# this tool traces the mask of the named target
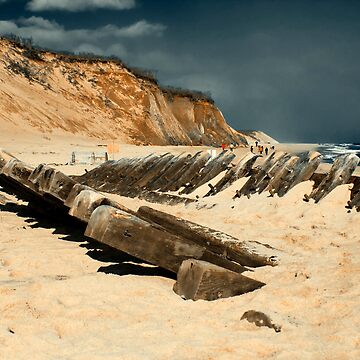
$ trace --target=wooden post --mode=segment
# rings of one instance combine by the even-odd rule
[[[186,239],[166,232],[164,228],[146,221],[126,212],[114,208],[109,206],[99,206],[94,211],[91,216],[85,232],[85,235],[114,248],[125,252],[131,255],[173,272],[177,272],[183,260],[190,258],[201,259],[229,269],[236,272],[242,272],[247,269],[239,265],[212,253],[204,247]]]
[[[177,274],[177,281],[174,286],[174,291],[180,296],[185,299],[197,300],[201,299],[210,301],[243,294],[258,289],[266,284],[255,280],[207,262],[193,259],[189,259],[182,262],[182,263]]]
[[[186,220],[151,208],[146,206],[143,206],[138,209],[137,215],[142,218],[160,225],[172,234],[176,234],[200,245],[205,247],[211,251],[240,264],[244,266],[251,266],[255,267],[260,266],[269,265],[273,266],[278,264],[278,258],[274,255],[269,256],[268,253],[276,250],[256,242],[251,242],[241,241],[227,234]]]

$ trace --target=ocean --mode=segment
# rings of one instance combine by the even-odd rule
[[[327,144],[320,144],[320,145],[317,150],[319,152],[323,155],[323,160],[321,161],[328,163],[333,163],[334,159],[338,156],[347,153],[351,153],[355,154],[360,157],[360,143],[347,143],[333,144],[329,143]]]

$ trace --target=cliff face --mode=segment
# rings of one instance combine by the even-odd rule
[[[116,138],[128,143],[165,145],[170,144],[197,145],[216,145],[233,142],[240,144],[246,144],[245,138],[227,124],[219,109],[208,100],[195,100],[190,97],[164,92],[156,83],[135,75],[120,63],[102,60],[96,61],[69,57],[48,52],[32,52],[2,38],[0,44],[0,129],[9,126],[17,128],[36,130],[45,133],[66,132],[104,139],[112,139]]]

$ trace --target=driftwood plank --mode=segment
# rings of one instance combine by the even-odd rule
[[[197,300],[201,299],[210,301],[243,294],[258,289],[266,284],[255,280],[207,262],[193,259],[189,259],[182,262],[177,275],[177,280],[173,289],[178,295],[185,299]]]
[[[318,187],[314,189],[309,195],[304,194],[304,200],[307,201],[311,198],[315,200],[315,203],[319,202],[323,198],[339,185],[346,184],[350,180],[351,176],[359,162],[360,159],[354,154],[345,154],[336,158],[328,174],[322,181]]]
[[[209,185],[211,189],[204,197],[215,195],[219,192],[224,190],[237,180],[243,177],[248,176],[256,160],[259,156],[252,153],[249,153],[242,158],[235,166],[227,171],[223,178],[218,181],[214,186]]]
[[[301,155],[298,161],[293,168],[292,172],[291,172],[284,178],[281,187],[277,191],[278,196],[280,197],[284,196],[287,192],[295,186],[300,183],[308,180],[311,178],[321,162],[322,156],[319,152],[313,151],[309,152]]]
[[[201,259],[229,269],[236,272],[242,272],[247,269],[239,265],[210,252],[206,248],[186,239],[180,237],[169,233],[159,226],[146,221],[121,210],[108,206],[99,206],[92,214],[85,232],[85,235],[114,248],[173,272],[177,272],[183,260],[190,258]]]
[[[184,189],[179,194],[188,194],[192,192],[199,187],[212,179],[216,176],[223,171],[227,169],[232,160],[235,158],[235,154],[231,153],[227,153],[226,151],[223,151],[215,158],[207,163],[203,169],[191,180],[189,184],[186,184]]]
[[[245,266],[251,266],[255,267],[260,266],[269,265],[273,266],[278,264],[278,258],[274,255],[269,256],[268,252],[275,252],[272,248],[256,242],[249,242],[241,241],[227,234],[186,220],[142,205],[138,210],[138,216],[149,221],[159,224],[168,231],[172,233],[188,239],[193,242],[206,247],[211,251],[223,257],[231,260]]]

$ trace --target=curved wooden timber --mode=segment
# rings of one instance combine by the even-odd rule
[[[278,252],[269,246],[266,246],[257,242],[241,241],[230,235],[224,233],[189,221],[142,205],[137,212],[138,216],[144,219],[160,225],[169,232],[183,237],[195,243],[208,248],[209,250],[241,265],[255,267],[269,265],[274,266],[279,263],[278,255],[268,255],[269,252]]]
[[[309,202],[310,198],[314,199],[316,204],[318,202],[326,196],[334,189],[339,185],[346,184],[350,179],[360,160],[358,156],[354,154],[345,154],[336,158],[329,172],[321,182],[318,187],[314,188],[310,195],[304,194],[304,200]]]
[[[246,183],[243,185],[241,189],[237,190],[235,196],[233,197],[234,199],[242,196],[246,196],[249,198],[251,195],[256,193],[259,189],[259,185],[263,180],[267,187],[268,182],[271,178],[268,173],[276,163],[280,162],[284,158],[288,156],[288,154],[283,152],[274,152],[260,165],[254,170],[254,174],[250,176]]]
[[[290,156],[286,162],[284,162],[280,168],[278,168],[276,172],[269,181],[264,191],[269,191],[271,195],[278,192],[278,191],[281,187],[285,178],[293,171],[294,167],[300,158],[297,156]],[[259,189],[259,193],[260,193],[264,190],[260,191]]]
[[[191,179],[189,184],[186,184],[184,189],[179,194],[188,194],[192,192],[199,187],[212,179],[216,176],[223,171],[227,169],[232,160],[235,158],[235,154],[231,152],[229,154],[226,150],[221,152],[217,157],[209,161],[201,171],[192,179]]]
[[[282,182],[281,187],[278,188],[277,193],[279,197],[283,196],[291,189],[298,184],[302,182],[307,181],[311,178],[321,162],[322,156],[319,152],[314,151],[310,151],[310,152],[299,155],[299,160],[294,166],[292,170],[288,175],[284,177]]]
[[[242,158],[235,166],[228,170],[222,179],[221,179],[213,186],[209,183],[210,190],[204,197],[216,195],[219,192],[224,190],[229,187],[232,183],[241,178],[249,175],[255,162],[261,155],[256,155],[252,153],[249,153]]]
[[[174,180],[167,185],[164,190],[167,191],[176,191],[186,184],[190,182],[192,178],[196,176],[199,171],[204,167],[211,157],[209,153],[205,152],[198,152],[192,157],[186,165],[186,168],[182,169],[181,173],[177,174],[180,176],[174,178]]]
[[[190,258],[201,259],[239,273],[247,269],[239,265],[211,252],[205,247],[197,244],[187,239],[170,233],[160,226],[144,220],[138,217],[118,209],[108,206],[103,205],[96,208],[91,216],[86,229],[85,235],[109,246],[127,253],[138,258],[173,272],[177,272],[183,260]]]
[[[162,187],[167,185],[167,183],[171,180],[173,175],[177,173],[192,157],[192,155],[190,154],[181,154],[175,158],[171,160],[168,166],[164,167],[159,174],[146,185],[147,190],[155,190],[159,189],[162,190]]]

